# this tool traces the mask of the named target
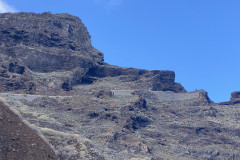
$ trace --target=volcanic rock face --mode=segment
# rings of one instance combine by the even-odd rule
[[[223,105],[232,105],[239,104],[240,102],[240,91],[234,91],[236,92],[232,92],[231,95],[230,101],[225,102],[221,102],[218,104]]]
[[[130,69],[107,65],[103,61],[103,54],[99,51],[92,47],[89,33],[84,25],[79,18],[66,14],[58,14],[44,13],[40,14],[30,13],[23,13],[11,14],[8,13],[0,15],[0,55],[2,85],[1,90],[23,90],[32,93],[36,90],[44,90],[41,85],[37,84],[33,72],[36,73],[71,72],[71,75],[57,79],[63,81],[59,84],[54,84],[56,90],[61,88],[66,91],[70,91],[74,85],[85,84],[90,84],[97,80],[97,78],[121,76],[122,75],[131,75],[132,77],[127,81],[130,81],[133,79],[137,80],[147,76],[152,80],[151,86],[153,90],[169,90],[177,92],[185,91],[181,85],[174,82],[175,77],[174,72],[168,71],[156,71],[152,72],[143,70]],[[46,81],[56,81],[51,78]]]
[[[230,102],[233,104],[240,103],[240,92],[238,91],[234,91],[236,92],[232,92],[231,95]]]
[[[25,66],[34,71],[43,72],[47,72],[59,70],[70,70],[77,67],[85,68],[90,67],[95,63],[102,63],[103,59],[102,53],[94,49],[91,45],[90,36],[86,28],[82,23],[80,19],[66,14],[59,14],[53,15],[49,13],[38,14],[30,13],[20,13],[16,14],[1,14],[0,19],[0,37],[1,54],[7,55],[0,60],[3,61],[8,60],[10,55],[12,60]],[[22,57],[19,61],[16,59]]]
[[[212,102],[205,91],[199,90],[187,93],[181,84],[175,82],[175,75],[173,71],[146,70],[142,69],[126,68],[110,65],[103,61],[103,54],[92,46],[89,33],[79,18],[66,14],[58,14],[44,13],[40,14],[30,13],[0,14],[0,95],[4,104],[0,103],[0,125],[5,128],[0,130],[0,159],[7,160],[17,156],[19,160],[31,160],[36,151],[36,159],[51,159],[70,160],[118,160],[125,159],[136,160],[140,159],[147,160],[156,160],[169,159],[173,160],[212,159],[240,159],[239,149],[240,149],[239,119],[240,111],[238,102],[240,97],[238,92],[233,93],[231,100],[228,106],[216,104]],[[37,145],[31,148],[26,142]],[[30,151],[20,155],[20,151]],[[36,150],[40,148],[46,148],[40,151]],[[12,135],[7,137],[8,132]],[[36,143],[32,141],[36,138]]]

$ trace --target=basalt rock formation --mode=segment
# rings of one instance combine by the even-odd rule
[[[54,15],[49,13],[38,14],[30,13],[0,14],[0,53],[1,73],[2,91],[21,90],[28,91],[32,93],[36,90],[37,85],[33,75],[31,72],[42,73],[46,73],[62,71],[71,71],[76,70],[83,74],[90,68],[103,63],[103,54],[91,46],[90,36],[85,26],[84,26],[79,18],[65,14],[58,14]]]
[[[181,85],[174,82],[175,76],[173,71],[151,71],[117,67],[106,64],[103,60],[103,54],[92,46],[90,36],[86,28],[79,18],[66,14],[57,14],[45,13],[41,14],[29,13],[23,13],[11,14],[7,13],[0,15],[0,45],[1,80],[2,84],[0,90],[4,91],[19,90],[24,90],[24,92],[36,93],[39,89],[39,85],[36,81],[33,73],[39,73],[66,72],[68,71],[72,73],[66,77],[62,77],[60,84],[55,84],[55,89],[59,89],[61,88],[66,91],[70,91],[74,85],[85,84],[91,84],[99,78],[108,77],[113,77],[126,75],[132,77],[124,79],[127,81],[139,81],[143,78],[147,78],[153,90],[166,90],[177,92],[185,91]]]
[[[240,92],[238,91],[234,91],[236,92],[232,92],[231,95],[230,102],[233,104],[240,103]]]
[[[240,124],[239,92],[234,92],[229,103],[219,104],[212,103],[205,90],[198,90],[188,93],[181,84],[175,82],[175,73],[171,71],[151,70],[119,67],[105,63],[103,54],[92,46],[90,36],[86,28],[79,18],[68,14],[34,13],[5,13],[0,15],[0,94],[2,103],[0,103],[0,124],[4,129],[0,129],[0,159],[30,160],[35,155],[36,159],[85,160],[174,160],[183,160],[202,159],[206,160],[217,159],[240,159],[240,134],[239,122]],[[7,137],[8,132],[12,135]],[[32,148],[28,144],[33,144]]]
[[[231,93],[230,101],[226,102],[221,102],[218,104],[223,105],[229,105],[240,104],[240,91],[236,91]]]

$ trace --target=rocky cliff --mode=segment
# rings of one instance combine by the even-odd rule
[[[118,67],[104,62],[103,54],[92,46],[90,36],[86,28],[79,18],[66,14],[58,14],[44,13],[40,14],[30,13],[0,14],[0,92],[1,99],[0,122],[4,129],[0,130],[0,158],[4,160],[9,159],[32,159],[34,154],[41,159],[75,160],[79,159],[104,160],[121,160],[125,159],[136,160],[140,159],[149,160],[157,160],[224,159],[240,159],[239,149],[240,149],[239,119],[240,111],[238,102],[240,97],[238,92],[233,93],[230,103],[224,104],[216,104],[209,99],[206,92],[202,90],[187,92],[180,84],[175,82],[175,75],[173,71],[150,70]],[[31,139],[37,139],[37,145],[30,149],[26,142],[33,143]],[[18,127],[18,131],[14,133],[14,126]],[[47,150],[36,150],[45,146]],[[10,132],[13,138],[5,136]],[[15,144],[15,137],[20,137]],[[10,145],[12,150],[5,149]],[[26,150],[31,153],[22,154]]]
[[[174,82],[175,76],[173,71],[152,71],[124,68],[109,65],[103,62],[103,54],[92,46],[90,36],[86,28],[79,18],[66,14],[58,14],[44,13],[40,14],[30,13],[21,13],[13,14],[8,13],[0,15],[0,54],[1,58],[0,60],[1,66],[0,70],[1,74],[1,91],[22,90],[23,92],[36,93],[41,90],[45,90],[42,85],[37,82],[46,80],[53,84],[55,89],[62,89],[66,91],[72,90],[74,85],[86,84],[90,84],[100,78],[107,77],[131,76],[130,81],[134,80],[139,82],[142,78],[147,78],[150,86],[154,90],[167,90],[177,92],[185,91],[181,85]],[[58,76],[56,81],[53,76],[49,79],[42,79],[37,77],[36,74],[41,73],[63,73],[67,72],[71,75],[63,76]]]

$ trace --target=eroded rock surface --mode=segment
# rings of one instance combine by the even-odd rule
[[[202,90],[187,92],[181,84],[175,82],[175,73],[171,71],[150,70],[120,67],[108,64],[103,61],[103,54],[92,46],[89,33],[79,18],[66,14],[58,14],[44,13],[40,14],[30,13],[0,14],[0,95],[6,106],[1,107],[0,114],[0,124],[4,127],[0,131],[0,159],[11,159],[21,153],[16,151],[30,151],[21,155],[30,160],[36,151],[36,158],[68,160],[152,160],[188,160],[197,159],[201,160],[220,159],[240,159],[240,142],[240,121],[239,92],[233,92],[231,100],[226,104],[216,104],[210,100],[206,91]],[[20,116],[25,123],[20,122],[16,115]],[[40,134],[46,143],[38,136]],[[35,147],[29,148],[33,143]],[[7,133],[12,135],[7,137]]]
[[[231,93],[230,101],[225,102],[221,102],[218,104],[223,105],[232,105],[239,104],[240,102],[240,91],[236,91]]]
[[[180,92],[185,91],[181,85],[174,82],[175,78],[174,72],[170,71],[151,71],[129,68],[123,68],[109,65],[103,62],[103,54],[92,46],[90,36],[86,28],[79,18],[66,14],[58,14],[44,13],[40,14],[30,13],[7,13],[3,14],[0,14],[0,51],[1,75],[0,79],[3,87],[0,87],[1,90],[17,90],[20,92],[26,92],[26,90],[32,93],[43,92],[50,89],[42,85],[44,82],[48,86],[50,85],[51,90],[55,92],[62,89],[66,91],[71,91],[75,85],[90,84],[100,78],[122,76],[122,81],[137,81],[138,83],[148,81],[152,90],[170,90],[176,92]],[[46,73],[53,74],[49,77],[40,73]],[[56,74],[61,74],[66,76],[59,76]],[[38,77],[39,73],[43,76]],[[143,78],[147,80],[142,81]]]

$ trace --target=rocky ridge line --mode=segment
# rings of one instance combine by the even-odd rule
[[[185,89],[179,84],[174,82],[175,78],[175,75],[173,71],[151,71],[139,69],[117,67],[107,64],[103,60],[103,54],[92,46],[90,36],[86,28],[79,18],[66,14],[52,14],[47,12],[47,13],[38,14],[32,13],[8,13],[0,14],[0,65],[0,85],[1,83],[0,91],[15,91],[31,93],[36,93],[47,89],[38,83],[44,83],[42,78],[40,81],[34,74],[49,73],[56,73],[72,72],[67,76],[58,77],[57,83],[54,79],[49,79],[46,81],[53,81],[56,90],[62,89],[66,91],[72,90],[74,86],[84,84],[91,84],[101,78],[108,77],[128,76],[124,81],[135,81],[149,87],[153,90],[160,91],[158,90],[180,92],[185,92]],[[143,79],[147,79],[143,83]]]

